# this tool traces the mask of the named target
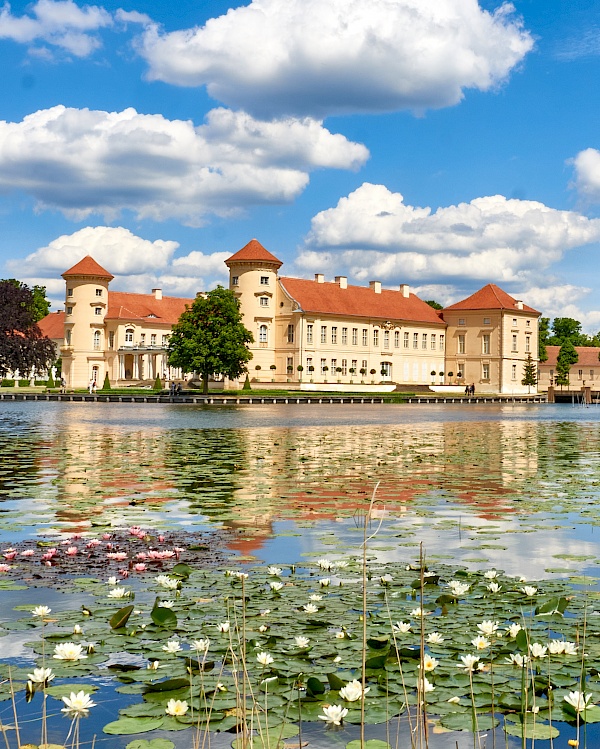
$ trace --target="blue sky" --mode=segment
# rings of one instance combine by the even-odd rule
[[[348,276],[351,284],[379,280],[388,288],[406,282],[422,296],[451,304],[491,281],[550,316],[574,316],[591,332],[600,331],[600,99],[600,4],[595,0],[517,0],[514,5],[468,0],[248,0],[242,4],[215,0],[181,0],[177,4],[138,0],[88,5],[67,0],[5,3],[0,12],[0,51],[3,74],[0,121],[0,275],[46,285],[55,309],[62,306],[64,286],[59,274],[89,253],[115,275],[114,289],[145,292],[160,284],[166,294],[185,296],[226,281],[224,259],[254,237],[284,261],[283,274],[311,277],[316,272]]]

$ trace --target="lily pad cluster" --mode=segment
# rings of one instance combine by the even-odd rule
[[[303,721],[319,721],[328,726],[360,722],[363,699],[366,724],[382,723],[406,712],[425,711],[448,730],[485,730],[502,723],[508,734],[541,739],[558,735],[559,725],[599,722],[600,639],[595,625],[597,594],[587,587],[576,591],[566,581],[524,581],[495,570],[470,571],[446,565],[432,566],[368,563],[365,612],[363,608],[363,579],[360,560],[320,561],[307,567],[252,567],[222,571],[178,563],[168,573],[140,579],[135,587],[128,583],[87,578],[75,582],[91,594],[93,602],[83,608],[55,615],[41,604],[14,624],[18,628],[29,628],[38,636],[29,643],[37,655],[35,669],[52,669],[52,680],[43,672],[32,689],[63,698],[54,691],[63,679],[68,689],[90,691],[97,675],[111,674],[123,699],[118,717],[103,728],[107,734],[138,734],[158,729],[228,731],[251,726],[279,739],[294,735]],[[12,669],[14,689],[31,691],[31,669]],[[363,623],[366,615],[366,646],[363,671]],[[0,687],[0,698],[9,699],[9,687]]]

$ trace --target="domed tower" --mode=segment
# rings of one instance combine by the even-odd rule
[[[268,376],[270,367],[275,364],[275,327],[276,307],[278,296],[278,270],[282,264],[280,260],[262,246],[256,239],[252,239],[249,243],[225,261],[230,271],[230,288],[240,300],[243,323],[254,335],[254,343],[249,346],[254,356],[248,366],[251,373],[257,377],[262,370],[263,376]]]
[[[114,277],[103,268],[90,256],[86,257],[61,275],[66,281],[64,344],[61,348],[62,364],[62,371],[69,387],[85,387],[92,379],[102,386],[106,370],[105,353],[107,347],[105,337],[105,318],[108,306],[108,285]]]

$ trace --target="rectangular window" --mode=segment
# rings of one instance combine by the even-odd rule
[[[578,379],[581,380],[582,378],[583,372],[582,370],[578,370]]]
[[[343,326],[341,336],[341,341],[342,345],[347,345],[348,339],[348,328]]]
[[[390,345],[390,334],[388,330],[384,330],[384,340],[383,344],[385,349],[389,349]]]
[[[400,333],[397,329],[394,333],[394,347],[399,349],[400,345]]]
[[[97,306],[94,310],[96,316],[100,316],[102,313],[102,308],[98,307]]]
[[[327,366],[326,361],[328,361],[324,358],[322,358],[321,361],[321,374],[325,374],[327,371]]]
[[[436,349],[436,338],[437,338],[436,334],[431,334],[431,349],[434,350]]]
[[[73,312],[73,307],[71,306],[67,306],[66,309],[66,313],[67,315],[71,315]]]
[[[331,331],[331,343],[333,344],[337,344],[337,333],[338,329],[337,326],[332,326]]]
[[[357,345],[358,343],[358,329],[353,327],[352,332],[352,345]]]
[[[151,334],[150,340],[150,344],[153,346],[155,346],[157,341],[157,335],[155,334]]]
[[[405,349],[408,349],[409,347],[409,334],[408,332],[404,332],[403,337],[403,345]]]
[[[460,354],[465,354],[465,349],[466,343],[465,345],[466,336],[463,334],[458,336],[458,351],[456,351]]]
[[[269,285],[269,277],[267,276],[261,276],[260,279],[260,285]]]
[[[143,347],[145,344],[145,333],[141,333],[140,336],[140,342]]]
[[[594,371],[592,368],[589,373],[590,379],[593,379],[594,377]]]
[[[310,372],[314,371],[311,369],[313,366],[313,361],[312,357],[307,357],[306,362],[307,370]]]
[[[268,330],[267,325],[263,324],[259,326],[259,343],[267,343],[268,341]]]
[[[517,365],[513,364],[511,368],[511,378],[512,380],[516,380],[517,378]]]
[[[312,344],[313,342],[313,324],[307,324],[307,337],[306,335],[307,344]]]
[[[484,317],[483,320],[483,325],[485,326],[489,326],[491,323],[491,318],[487,317]]]
[[[441,334],[440,333],[439,340],[439,350],[444,350],[445,344],[445,335]]]
[[[518,318],[513,318],[512,321],[512,326],[513,328],[517,327],[518,322],[517,319]]]
[[[365,370],[366,373],[367,367],[368,365],[367,360],[362,360],[362,364],[361,368]]]
[[[337,365],[337,359],[333,358],[332,360],[331,358],[331,372],[335,374],[339,374],[340,373],[336,373]]]
[[[73,290],[72,288],[68,288],[67,291],[67,295],[68,297],[72,297],[73,295]]]
[[[232,284],[232,286],[237,286],[239,283],[239,277],[237,276],[232,276],[231,282]]]
[[[163,347],[166,347],[168,344],[168,334],[163,334],[162,337],[161,342]]]
[[[294,341],[294,325],[290,323],[287,327],[287,342],[289,343],[293,343]]]
[[[489,364],[483,364],[482,367],[482,379],[486,381],[489,381]]]
[[[368,344],[368,331],[367,329],[363,329],[362,332],[362,344],[363,346],[367,346]]]
[[[526,327],[530,327],[530,320],[526,320]]]
[[[133,336],[134,332],[133,329],[129,328],[125,330],[125,343],[133,343]]]
[[[260,306],[263,307],[268,307],[269,305],[269,297],[263,297],[260,297]]]
[[[327,341],[327,327],[325,326],[321,326],[321,343],[326,343]]]
[[[357,360],[352,360],[351,364],[351,368],[354,370],[353,373],[354,375],[357,371],[357,366],[358,364]]]
[[[484,334],[482,338],[482,353],[485,354],[489,355],[491,353],[490,348],[490,335],[488,334]]]
[[[526,336],[525,341],[525,351],[526,353],[530,353],[531,349],[531,338],[530,336]]]
[[[419,334],[417,333],[413,333],[413,349],[417,349],[418,347],[418,338]]]
[[[421,344],[422,349],[427,349],[427,345],[428,341],[427,342],[428,336],[428,334],[424,333],[422,335],[422,346]]]
[[[517,335],[513,335],[512,338],[512,346],[511,351],[513,352],[517,352]]]
[[[66,330],[66,343],[67,345],[71,345],[71,341],[72,333],[71,329],[67,329],[69,330]]]
[[[458,323],[459,326],[465,326],[466,324],[466,319],[464,318],[459,318]]]
[[[346,376],[347,374],[347,361],[346,359],[342,359],[341,361],[342,373],[341,371],[342,376]]]
[[[379,330],[374,328],[373,333],[373,343],[374,347],[378,347],[379,345]]]
[[[96,297],[102,297],[102,288],[97,288],[96,287],[95,292]]]
[[[287,357],[287,372],[290,373],[293,371],[293,357]]]

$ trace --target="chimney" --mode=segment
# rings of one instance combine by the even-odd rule
[[[523,310],[524,304],[523,306],[523,301],[519,300],[517,300],[515,304],[516,308],[519,310]]]
[[[343,276],[336,276],[335,278],[335,282],[338,283],[340,288],[342,289],[346,289],[347,287],[347,277]]]
[[[401,284],[399,288],[401,293],[403,297],[408,298],[409,298],[410,294],[410,286],[407,284]]]
[[[381,294],[381,282],[379,281],[370,281],[369,284],[369,288],[374,291],[375,294]]]
[[[324,283],[324,274],[316,273],[315,276],[315,281],[320,284]]]
[[[151,290],[156,300],[161,300],[162,298],[162,289],[158,288],[155,288]]]

